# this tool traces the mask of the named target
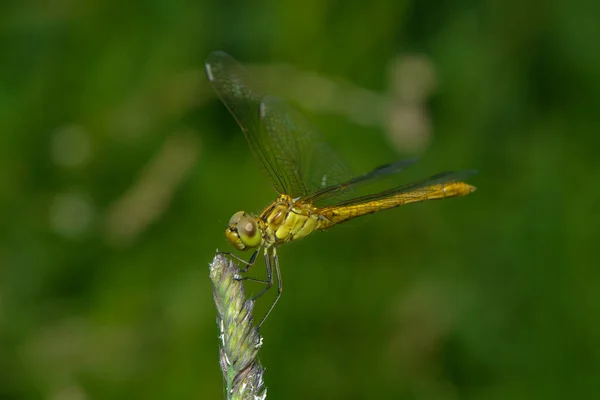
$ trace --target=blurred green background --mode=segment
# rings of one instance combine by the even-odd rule
[[[262,329],[265,340],[260,354],[270,399],[535,399],[600,397],[600,211],[598,109],[600,102],[600,2],[457,1],[453,2],[396,1],[356,2],[302,0],[245,2],[57,0],[1,3],[0,21],[0,399],[220,399],[223,394],[218,359],[218,333],[207,266],[217,249],[230,250],[222,233],[235,210],[258,212],[275,197],[236,124],[208,86],[202,64],[209,51],[222,49],[249,66],[273,93],[280,94],[299,106],[357,172],[403,157],[420,156],[420,162],[400,177],[404,182],[446,170],[476,168],[480,173],[470,181],[479,188],[471,197],[413,205],[366,217],[284,247],[279,252],[285,290],[281,301]]]

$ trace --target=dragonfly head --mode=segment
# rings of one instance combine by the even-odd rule
[[[253,218],[242,211],[234,213],[229,222],[229,225],[225,232],[227,240],[235,247],[240,250],[245,250],[255,248],[261,245],[262,240],[262,236],[260,228],[255,218]]]

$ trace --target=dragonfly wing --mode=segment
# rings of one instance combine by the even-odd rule
[[[355,198],[339,203],[335,206],[345,206],[352,205],[395,197],[400,196],[407,199],[414,198],[423,198],[434,192],[442,190],[450,185],[458,183],[477,173],[475,170],[458,171],[446,172],[435,175],[423,180],[387,190],[382,192]]]
[[[225,52],[213,52],[208,56],[205,67],[208,78],[221,99],[239,124],[253,152],[269,175],[277,191],[296,197],[304,196],[316,189],[320,189],[323,182],[338,182],[350,174],[340,173],[347,170],[343,161],[324,144],[319,135],[310,125],[301,114],[283,101],[265,95],[246,69]]]
[[[467,195],[475,190],[476,188],[461,181],[476,173],[473,169],[464,171],[448,172],[436,175],[422,181],[395,188],[378,193],[355,198],[330,206],[319,208],[318,213],[324,217],[321,229],[343,222],[356,217],[399,206],[406,204],[431,200]]]
[[[346,164],[322,139],[320,134],[306,119],[300,112],[281,99],[267,95],[261,103],[260,112],[261,128],[262,134],[272,145],[279,157],[278,164],[283,175],[284,185],[290,189],[287,193],[294,197],[303,197],[328,185],[348,179],[351,175],[350,171]]]
[[[382,179],[398,173],[416,162],[418,159],[406,159],[380,166],[369,172],[353,178],[344,182],[324,188],[310,195],[301,201],[317,205],[326,201],[340,200],[343,196],[353,192],[361,187],[374,183]]]
[[[205,64],[206,73],[208,78],[219,97],[234,117],[244,134],[252,151],[269,175],[277,191],[283,192],[287,190],[278,174],[278,167],[277,156],[273,151],[269,142],[260,129],[259,112],[261,100],[264,94],[254,82],[247,70],[230,56],[224,52],[216,51],[209,55]]]

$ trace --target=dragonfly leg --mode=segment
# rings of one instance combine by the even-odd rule
[[[257,327],[258,329],[263,324],[268,316],[274,308],[280,297],[283,290],[281,275],[279,266],[278,257],[275,249],[273,249],[272,258],[273,263],[275,267],[275,273],[277,277],[277,292],[276,296],[265,315],[262,318]],[[268,288],[270,288],[273,282],[272,277],[272,272],[269,276],[271,282],[269,286],[263,290],[260,294],[264,293]],[[268,255],[266,253],[264,258],[268,259]],[[272,267],[269,261],[269,267],[272,271]]]
[[[273,284],[273,269],[271,263],[270,253],[268,249],[265,249],[264,252],[265,263],[267,278],[266,280],[257,279],[253,278],[245,277],[243,278],[257,282],[264,283],[266,286],[257,294],[252,297],[253,302],[254,301],[263,295],[266,291],[270,289]],[[275,250],[273,248],[273,253]]]
[[[270,289],[273,285],[274,281],[273,266],[275,267],[275,273],[277,277],[277,292],[276,296],[265,315],[262,318],[257,326],[260,327],[274,308],[280,297],[283,289],[278,257],[275,248],[265,248],[264,251],[265,265],[267,277],[266,279],[262,279],[246,276],[239,276],[235,279],[242,280],[246,280],[265,284],[265,287],[257,294],[252,297],[252,301],[255,301]],[[236,259],[245,265],[244,267],[239,269],[240,273],[244,273],[248,271],[251,266],[255,263],[257,256],[259,250],[256,250],[248,261],[243,260],[233,254],[229,253],[220,252]]]
[[[249,260],[250,261],[239,260],[242,261],[245,265],[245,267],[239,269],[241,273],[244,273],[248,271],[251,266],[253,266],[256,260],[259,250],[254,251],[254,252]]]
[[[243,266],[245,267],[239,269],[241,273],[247,272],[250,267],[255,263],[258,252],[258,250],[257,250],[252,254],[251,258],[247,261],[232,253],[219,251],[217,250],[218,254],[233,258],[237,261],[245,265]]]
[[[248,261],[242,259],[236,255],[232,253],[224,252],[217,252],[220,254],[233,258],[239,262],[244,264],[244,268],[238,268],[238,273],[246,273],[255,263],[258,252],[258,250],[256,250]],[[259,283],[268,284],[270,280],[266,280],[247,276],[236,275],[233,279],[240,280],[246,280]]]
[[[267,279],[262,279],[249,276],[244,276],[238,275],[234,278],[237,280],[248,281],[260,283],[268,285],[269,288],[271,279],[269,274],[269,270],[267,266]],[[254,265],[259,250],[256,250],[251,257],[249,261],[245,261],[235,257],[246,265],[242,268],[238,269],[240,274],[245,273]],[[267,290],[262,290],[259,295],[265,292]],[[233,254],[231,255],[236,257]]]

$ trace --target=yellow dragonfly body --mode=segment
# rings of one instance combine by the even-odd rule
[[[442,173],[422,181],[363,196],[351,197],[352,192],[357,189],[394,174],[412,164],[415,160],[405,160],[379,167],[370,172],[353,178],[344,163],[321,139],[318,133],[297,111],[281,100],[264,94],[256,85],[244,68],[225,52],[214,52],[209,55],[206,64],[207,76],[221,99],[238,122],[252,150],[268,173],[279,196],[256,217],[240,211],[233,215],[226,230],[226,237],[238,250],[255,250],[242,272],[246,271],[254,264],[259,250],[263,249],[268,279],[243,278],[263,282],[267,285],[255,298],[261,295],[273,285],[273,266],[277,280],[277,295],[270,308],[259,324],[263,323],[279,298],[282,290],[282,285],[276,249],[282,244],[302,238],[317,230],[323,230],[357,217],[406,204],[466,195],[474,191],[475,187],[461,181],[476,172],[472,170]]]

